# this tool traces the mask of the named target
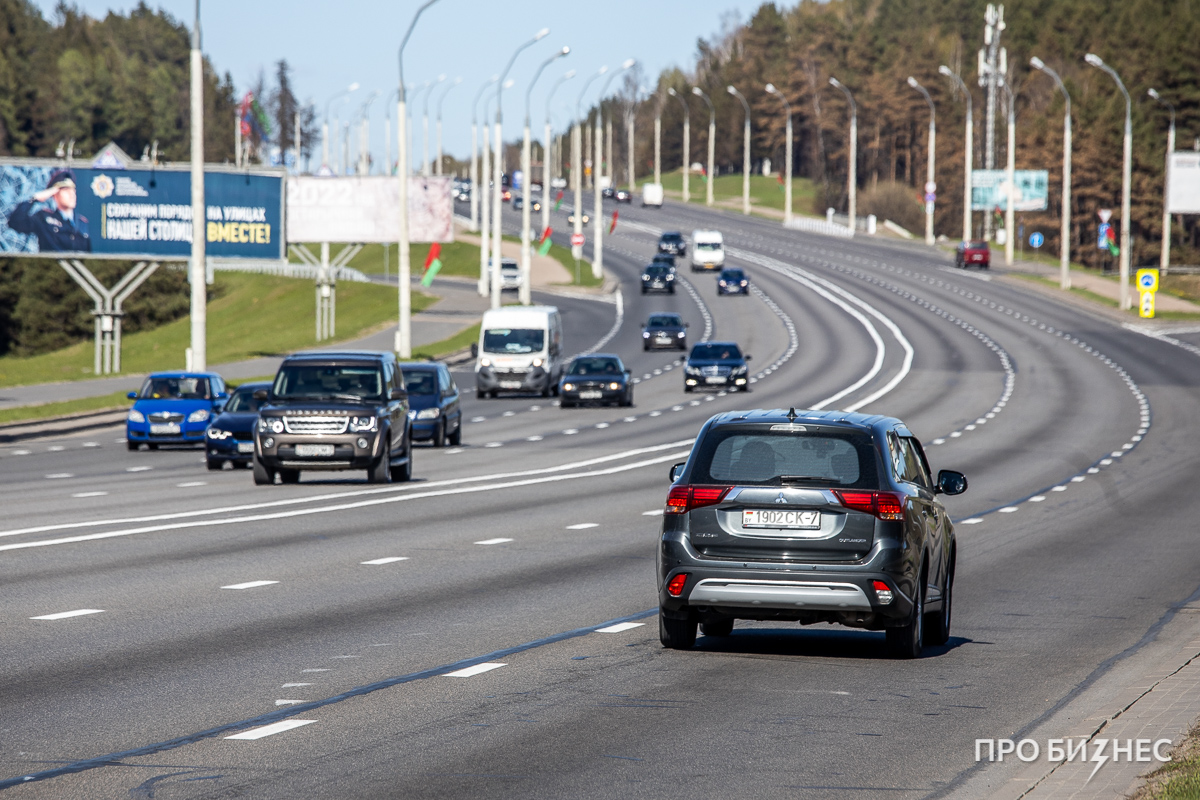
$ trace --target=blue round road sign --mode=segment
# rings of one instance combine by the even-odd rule
[[[1044,236],[1039,232],[1035,232],[1030,235],[1029,240],[1031,246],[1036,249],[1041,247],[1044,243]]]

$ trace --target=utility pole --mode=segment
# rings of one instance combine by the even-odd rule
[[[851,232],[856,231],[856,193],[857,177],[856,173],[857,161],[857,108],[851,92],[847,87],[835,78],[831,77],[828,83],[844,93],[850,105],[850,129],[848,175],[848,227]]]
[[[635,148],[635,108],[632,102],[626,113],[627,131],[627,165],[629,190],[632,204],[632,196],[635,190],[635,176],[634,172],[635,166],[634,162]]]
[[[1125,100],[1125,120],[1123,142],[1123,164],[1121,226],[1121,238],[1119,262],[1120,273],[1119,306],[1121,310],[1127,310],[1132,306],[1130,293],[1131,227],[1131,172],[1132,150],[1131,103],[1129,94],[1120,76],[1097,55],[1089,53],[1084,57],[1086,63],[1107,73],[1117,85]]]
[[[532,199],[531,192],[532,178],[531,155],[531,114],[530,110],[531,94],[533,88],[544,69],[556,60],[569,54],[570,48],[565,46],[539,66],[527,89],[525,100],[525,111],[522,152],[522,190],[523,196],[521,242],[521,284],[519,290],[520,302],[524,305],[530,305],[532,284],[531,269],[531,247],[530,232]],[[543,156],[544,174],[548,173],[549,154],[544,149]],[[543,189],[543,209],[547,206],[548,180]]]
[[[1071,98],[1059,75],[1039,58],[1033,57],[1030,61],[1031,66],[1049,75],[1063,95],[1065,100],[1063,154],[1063,180],[1060,237],[1060,288],[1066,290],[1071,288],[1070,263],[1071,182],[1072,129],[1071,116]]]
[[[561,84],[575,76],[576,72],[573,68],[567,72],[555,82],[547,96],[544,138],[545,154],[543,168],[542,219],[542,231],[550,227],[550,210],[551,198],[550,194],[552,178],[551,165],[551,156],[553,152],[552,141],[551,114],[551,103],[554,93]],[[560,137],[558,150],[561,156],[561,139]]]
[[[910,86],[921,93],[929,105],[930,117],[928,136],[927,177],[925,190],[926,244],[931,245],[935,244],[934,229],[934,201],[927,198],[936,192],[935,175],[935,150],[936,130],[935,107],[929,92],[911,75],[907,80]]]
[[[1175,122],[1175,106],[1163,99],[1156,89],[1152,88],[1148,90],[1148,95],[1162,105],[1168,108],[1170,115],[1166,155],[1166,164],[1164,174],[1164,192],[1162,224],[1163,228],[1160,262],[1160,273],[1165,276],[1169,272],[1170,256],[1171,228],[1171,215],[1169,209],[1169,196],[1172,156],[1175,150],[1176,129]]]
[[[714,206],[714,190],[715,136],[715,111],[710,99],[699,87],[692,87],[693,94],[704,100],[710,112],[710,118],[708,134],[708,160],[706,182],[706,205],[710,207]]]
[[[963,241],[967,242],[971,238],[972,220],[972,177],[973,155],[973,111],[972,98],[968,89],[960,77],[947,66],[943,65],[939,67],[939,73],[951,79],[964,95],[966,106],[964,173]]]
[[[654,184],[661,184],[661,106],[656,111],[654,126]]]
[[[596,280],[603,278],[603,196],[598,180],[594,185],[594,211],[593,215],[594,235],[592,273]],[[609,74],[602,86],[598,101],[595,128],[595,163],[593,174],[597,173],[603,158],[602,124],[603,112],[603,100],[612,81],[617,75],[633,66],[636,62],[632,59],[628,59],[622,63],[621,69]]]
[[[583,215],[582,194],[584,182],[583,156],[585,143],[583,134],[587,126],[587,118],[582,115],[582,100],[592,82],[608,71],[607,65],[603,66],[586,81],[577,99],[576,108],[576,123],[573,133],[572,169],[574,180],[574,211],[573,234],[581,237],[583,229]],[[580,259],[581,248],[572,245],[576,260]]]
[[[792,114],[789,103],[783,93],[769,82],[765,87],[765,91],[778,97],[784,104],[786,116],[785,131],[785,168],[784,172],[785,178],[784,186],[785,192],[785,212],[784,225],[788,225],[792,219],[792,181],[793,159],[792,142],[793,138],[792,123]]]
[[[1011,76],[1008,76],[1006,89],[1007,93],[1007,146],[1006,150],[1008,191],[1007,196],[1005,222],[1007,232],[1005,246],[1005,259],[1006,265],[1011,266],[1014,262],[1014,253],[1016,241],[1015,212],[1015,151],[1016,147],[1015,130],[1015,88],[1012,84]]]
[[[690,109],[685,99],[677,93],[674,88],[669,87],[667,91],[669,96],[675,97],[680,102],[684,112],[683,141],[682,198],[685,204],[690,201],[689,185],[690,165]]]
[[[190,177],[191,187],[192,233],[191,261],[189,271],[191,282],[190,312],[191,344],[187,368],[196,371],[207,370],[206,337],[206,302],[207,280],[206,247],[206,212],[204,178],[203,64],[202,60],[200,18],[200,0],[196,0],[194,22],[191,38],[190,67],[191,161]]]
[[[978,84],[986,90],[985,170],[995,170],[995,126],[997,91],[1004,86],[1004,80],[1007,73],[1007,58],[1006,49],[1000,46],[1000,37],[1006,26],[1004,19],[1004,6],[988,3],[985,12],[984,47],[978,53]],[[985,239],[991,241],[993,229],[991,209],[985,212]]]
[[[436,132],[436,160],[435,173],[438,177],[443,175],[442,120],[442,108],[446,95],[455,87],[463,82],[463,78],[460,76],[455,79],[442,93],[438,100],[437,107]]]
[[[727,91],[740,100],[744,108],[745,116],[744,126],[743,169],[743,215],[750,215],[750,147],[751,141],[750,108],[744,96],[733,86],[728,85]]]
[[[471,184],[470,205],[471,223],[470,230],[474,232],[479,232],[479,217],[480,203],[479,184],[480,178],[478,136],[478,104],[482,95],[491,84],[499,80],[499,76],[495,75],[481,87],[472,104],[472,141],[471,162],[469,167]],[[485,137],[485,150],[486,148],[486,135]]]

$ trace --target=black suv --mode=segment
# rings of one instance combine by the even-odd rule
[[[687,349],[686,329],[688,325],[678,313],[656,313],[651,315],[642,330],[643,351],[653,348],[667,348],[683,350]]]
[[[641,293],[645,294],[652,291],[665,292],[671,294],[675,293],[675,283],[676,275],[673,267],[662,264],[650,264],[643,269],[641,276]]]
[[[732,390],[749,391],[748,363],[751,359],[751,355],[743,355],[735,342],[707,342],[694,345],[684,366],[684,390],[689,393],[698,388],[725,388]]]
[[[659,252],[666,253],[681,257],[686,256],[687,245],[681,233],[677,232],[669,231],[661,234],[657,247]]]
[[[370,482],[408,481],[412,475],[412,450],[405,382],[394,354],[359,350],[355,352],[309,352],[292,355],[282,362],[270,390],[256,391],[255,398],[264,401],[255,430],[254,480],[259,485],[273,484],[277,473],[283,483],[298,483],[301,471],[365,469]]]
[[[948,641],[956,551],[953,525],[937,496],[960,494],[968,487],[963,474],[943,469],[934,480],[921,445],[899,419],[836,411],[775,410],[734,411],[712,417],[702,428],[686,463],[673,466],[657,561],[661,642],[669,648],[691,648],[699,625],[705,636],[729,636],[736,619],[829,623],[885,632],[887,645],[895,656],[919,657],[923,644],[940,645]]]

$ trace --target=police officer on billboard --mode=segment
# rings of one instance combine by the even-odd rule
[[[71,169],[58,169],[51,174],[46,188],[34,194],[32,198],[18,204],[8,218],[8,225],[13,231],[37,236],[40,252],[92,252],[87,218],[76,213],[77,197],[75,175]]]

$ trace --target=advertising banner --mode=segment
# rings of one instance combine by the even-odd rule
[[[190,173],[185,169],[90,169],[28,163],[0,163],[0,256],[87,257],[184,259],[190,258],[192,227]],[[205,171],[207,256],[219,258],[283,258],[285,243],[282,234],[282,175]]]
[[[1200,153],[1192,152],[1176,152],[1172,154],[1168,186],[1168,212],[1174,214],[1200,214]]]
[[[1008,176],[1006,170],[973,170],[972,175],[972,211],[981,211],[1006,210],[1008,199]],[[1014,196],[1014,210],[1019,212],[1042,211],[1048,209],[1048,170],[1014,170],[1014,178],[1016,189]]]
[[[327,177],[302,176],[289,178],[287,192],[287,240],[296,243],[393,243],[399,240],[399,185],[395,177],[380,176]],[[411,243],[453,242],[453,224],[452,177],[409,177],[409,239]]]

